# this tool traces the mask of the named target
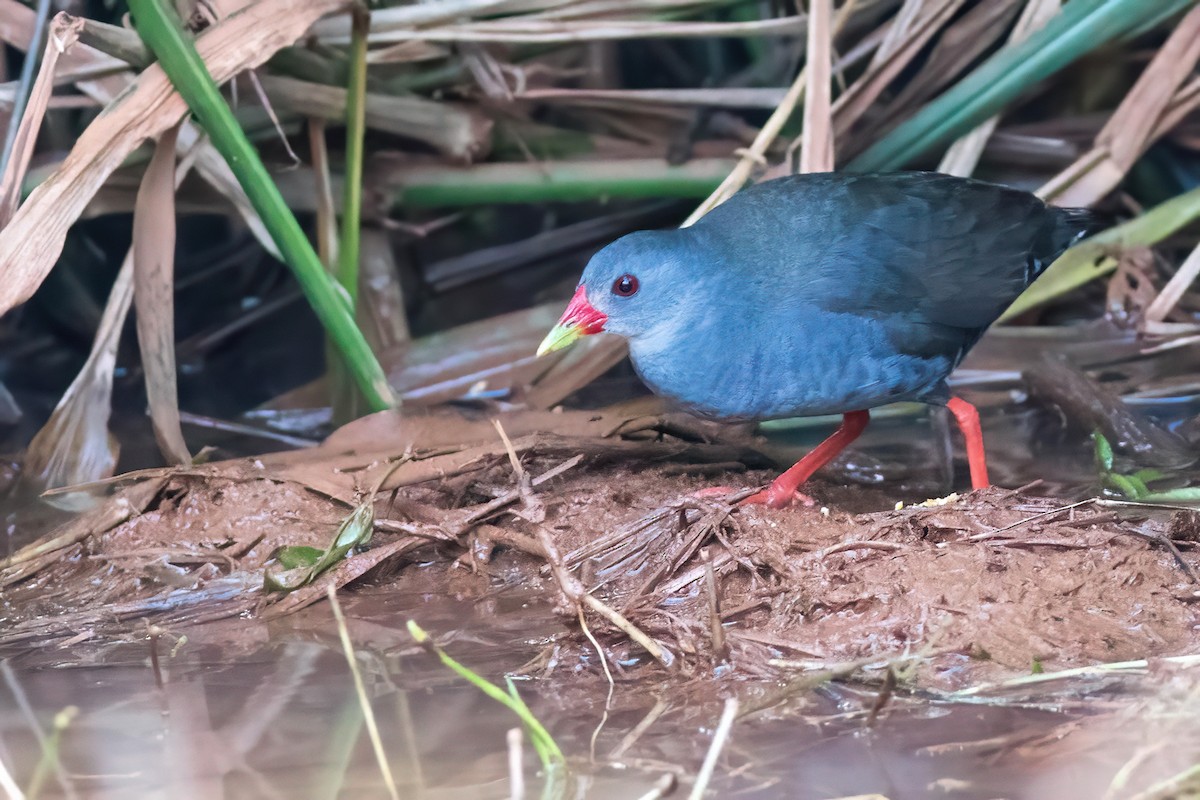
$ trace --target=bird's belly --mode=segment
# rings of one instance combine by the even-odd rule
[[[636,342],[630,344],[634,365],[644,382],[656,393],[672,399],[694,413],[708,417],[733,420],[758,420],[840,413],[869,409],[897,401],[926,399],[941,390],[944,380],[955,364],[952,356],[921,357],[900,353],[886,338],[865,327],[852,336],[827,339],[796,337],[756,346],[731,335],[698,348],[684,345],[662,351],[641,352]]]

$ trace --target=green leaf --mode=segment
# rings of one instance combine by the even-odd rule
[[[1128,499],[1135,500],[1140,500],[1146,493],[1146,489],[1144,485],[1139,485],[1126,476],[1114,473],[1109,473],[1103,476],[1104,482]]]
[[[373,495],[368,501],[361,504],[348,516],[342,521],[332,544],[312,568],[314,578],[334,564],[340,561],[354,548],[369,542],[374,527]]]
[[[344,559],[352,549],[369,543],[374,527],[373,493],[371,498],[358,506],[341,522],[329,548],[323,549],[307,546],[292,546],[281,548],[275,555],[276,563],[268,566],[264,573],[264,590],[269,591],[291,592],[310,583],[327,570]]]
[[[1138,499],[1144,502],[1153,503],[1200,504],[1200,487],[1184,487],[1181,488],[1149,493]]]
[[[1112,471],[1114,462],[1114,454],[1111,445],[1105,436],[1100,431],[1094,431],[1091,435],[1094,442],[1095,461],[1099,469],[1102,473],[1108,473]]]
[[[1140,499],[1149,494],[1149,490],[1145,483],[1135,475],[1122,476],[1127,483],[1131,487],[1134,499]]]
[[[324,553],[322,549],[309,546],[288,546],[279,549],[274,556],[276,560],[284,569],[288,570],[314,566]]]
[[[1148,484],[1162,479],[1167,476],[1163,471],[1155,468],[1143,468],[1134,473],[1130,476],[1140,481],[1144,484]]]
[[[519,718],[527,732],[545,770],[550,772],[565,765],[565,757],[553,738],[524,702],[517,692],[511,678],[506,677],[507,692],[496,684],[484,678],[455,660],[439,647],[415,621],[410,619],[407,623],[407,628],[414,641],[431,650],[444,665],[476,687],[486,695],[509,709]]]

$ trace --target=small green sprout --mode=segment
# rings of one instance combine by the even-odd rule
[[[1152,468],[1144,468],[1130,474],[1115,471],[1115,458],[1112,445],[1102,433],[1095,431],[1092,435],[1096,465],[1103,486],[1129,500],[1148,503],[1178,503],[1183,504],[1200,503],[1200,487],[1184,487],[1157,491],[1150,488],[1150,484],[1170,477],[1160,470]]]
[[[407,620],[407,628],[414,641],[435,653],[443,664],[478,688],[485,694],[508,708],[520,719],[547,774],[552,774],[565,765],[565,757],[556,742],[520,697],[511,678],[506,678],[507,691],[462,665],[441,649],[415,621]]]

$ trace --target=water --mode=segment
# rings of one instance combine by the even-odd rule
[[[594,673],[570,675],[571,665],[563,663],[549,679],[518,680],[519,692],[569,756],[575,783],[568,795],[600,799],[640,797],[666,774],[688,782],[698,771],[722,707],[722,696],[737,695],[748,714],[737,721],[715,772],[712,797],[817,799],[877,794],[890,798],[1101,798],[1118,769],[1144,745],[1151,726],[1114,726],[1115,709],[1145,707],[1131,696],[1117,703],[1110,691],[1053,705],[951,703],[920,695],[896,695],[868,725],[877,691],[834,683],[782,694],[778,683],[692,680],[666,683],[619,679],[609,704],[606,684]],[[240,619],[190,630],[182,643],[165,631],[157,638],[162,687],[157,686],[146,630],[133,630],[124,644],[81,644],[11,653],[0,695],[0,754],[19,786],[30,786],[47,743],[56,716],[69,707],[77,709],[58,742],[62,771],[47,778],[41,797],[132,798],[387,798],[361,709],[328,608],[315,608],[273,625]],[[406,635],[405,620],[413,616],[430,632],[454,632],[443,644],[457,658],[495,680],[506,671],[534,675],[520,666],[551,646],[564,627],[527,593],[508,592],[481,602],[411,593],[371,591],[344,600],[358,663],[401,798],[508,798],[510,789],[506,733],[517,724],[514,715],[444,668]],[[536,758],[526,745],[522,763],[531,798],[540,792]]]

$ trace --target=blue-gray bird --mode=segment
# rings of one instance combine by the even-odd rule
[[[973,488],[989,485],[978,413],[969,402],[950,396],[945,380],[990,325],[1065,250],[1098,226],[1092,211],[1051,207],[1030,193],[980,181],[933,173],[860,174],[823,173],[791,176],[758,184],[740,192],[687,229],[635,232],[610,244],[593,256],[565,313],[539,348],[539,354],[564,348],[581,336],[606,331],[626,337],[636,371],[651,389],[701,416],[730,420],[760,420],[841,412],[844,421],[835,433],[748,502],[783,508],[798,496],[798,487],[862,433],[872,408],[902,400],[948,406],[965,436]]]

